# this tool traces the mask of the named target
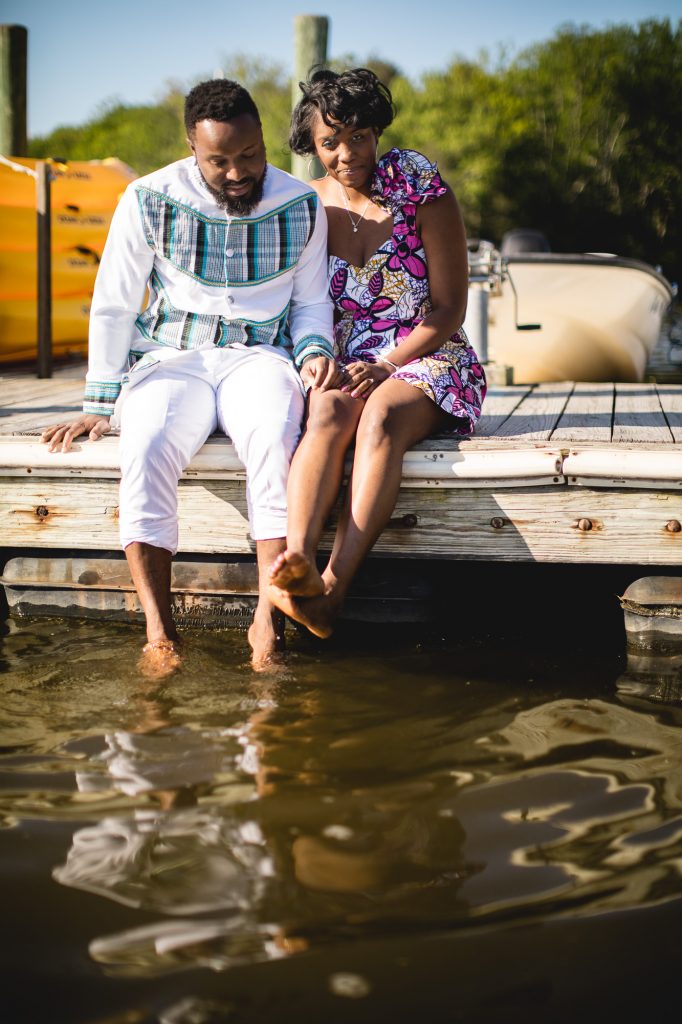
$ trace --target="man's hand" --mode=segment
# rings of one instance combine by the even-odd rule
[[[310,356],[305,360],[300,370],[301,378],[305,386],[322,391],[338,388],[344,380],[344,376],[334,360],[322,355]]]
[[[110,430],[110,418],[92,414],[84,414],[69,424],[60,424],[46,428],[41,435],[41,441],[49,443],[49,451],[55,451],[61,446],[62,453],[68,451],[74,439],[87,433],[89,440],[95,441]]]

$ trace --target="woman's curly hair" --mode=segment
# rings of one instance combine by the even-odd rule
[[[301,155],[315,153],[312,129],[316,112],[320,114],[324,122],[332,128],[336,122],[352,128],[373,127],[379,134],[390,125],[395,115],[395,109],[390,91],[370,69],[358,68],[339,73],[325,69],[314,72],[307,82],[298,84],[304,95],[293,111],[289,137],[289,146],[294,153]]]

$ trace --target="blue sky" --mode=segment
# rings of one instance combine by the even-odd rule
[[[44,134],[61,124],[79,124],[95,115],[101,106],[114,98],[130,104],[158,101],[171,79],[186,88],[201,77],[211,77],[235,53],[264,57],[292,70],[294,16],[305,12],[330,17],[329,56],[353,53],[361,60],[373,54],[392,61],[414,80],[424,71],[446,67],[453,55],[475,59],[484,48],[495,57],[501,46],[509,55],[551,36],[562,24],[587,25],[594,28],[668,17],[675,23],[682,17],[682,0],[500,0],[387,0],[383,3],[364,0],[331,0],[312,6],[280,0],[253,0],[249,3],[190,3],[185,0],[162,0],[154,4],[137,0],[117,0],[109,5],[95,0],[0,0],[0,23],[25,25],[29,31],[29,67],[28,126],[30,135]]]

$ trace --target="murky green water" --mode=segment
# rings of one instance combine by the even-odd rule
[[[3,890],[2,1020],[8,1024],[76,1022],[119,1024],[322,1021],[641,1021],[676,998],[682,916],[682,734],[678,680],[649,685],[627,653],[619,608],[608,591],[609,613],[547,591],[522,600],[516,591],[464,614],[455,599],[438,626],[359,627],[346,623],[327,645],[292,634],[287,668],[272,678],[250,672],[243,633],[193,634],[183,672],[162,684],[144,682],[136,668],[141,633],[134,627],[53,621],[7,622],[0,643],[0,874]]]

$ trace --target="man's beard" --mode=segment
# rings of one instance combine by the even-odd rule
[[[219,207],[223,209],[229,214],[239,216],[245,216],[251,213],[258,205],[262,199],[267,171],[267,163],[260,180],[254,180],[251,192],[242,196],[231,196],[226,185],[218,189],[208,183],[201,172],[200,168],[197,168],[207,189],[210,193]]]

